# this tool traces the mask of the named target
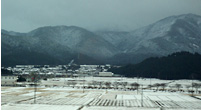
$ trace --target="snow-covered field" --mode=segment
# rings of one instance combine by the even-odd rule
[[[181,89],[185,89],[185,85],[190,85],[191,81],[189,80],[179,80],[173,81],[153,79],[147,79],[125,78],[115,78],[93,77],[95,78],[89,77],[84,78],[78,78],[73,79],[71,78],[53,79],[46,81],[41,81],[41,86],[37,88],[36,99],[36,103],[34,103],[34,87],[1,87],[1,110],[12,110],[16,109],[25,110],[65,110],[63,109],[70,110],[134,110],[132,109],[139,110],[158,110],[162,109],[173,110],[190,110],[188,109],[201,110],[201,102],[200,98],[201,94],[197,93],[195,98],[190,96],[187,92],[183,92],[179,91],[178,92],[160,91],[145,89],[142,92],[142,89],[136,90],[112,89],[83,89],[82,86],[95,80],[95,81],[108,82],[108,81],[113,82],[121,81],[130,83],[137,82],[145,87],[151,83],[168,83],[170,87],[176,84],[180,84],[184,87]],[[76,80],[78,81],[74,88],[65,85],[67,80]],[[81,83],[81,79],[85,79],[85,83]],[[193,81],[193,82],[201,83],[199,81]]]

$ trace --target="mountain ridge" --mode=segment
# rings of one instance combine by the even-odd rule
[[[66,62],[75,58],[79,54],[81,54],[89,59],[100,61],[104,63],[120,64],[137,63],[149,57],[158,56],[164,56],[176,52],[183,51],[187,51],[193,53],[197,52],[201,54],[201,16],[192,14],[182,14],[184,15],[171,16],[160,20],[147,26],[129,32],[123,31],[110,31],[92,32],[80,27],[74,26],[48,26],[40,27],[27,33],[20,33],[11,31],[7,31],[2,29],[2,55],[4,56],[13,51],[21,49],[24,51],[31,51],[52,56],[53,57],[60,60],[66,60]]]

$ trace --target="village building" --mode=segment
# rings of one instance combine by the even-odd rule
[[[14,75],[1,75],[1,86],[15,86],[17,82],[18,76]]]
[[[99,76],[104,77],[109,77],[113,76],[114,73],[110,72],[99,72]]]

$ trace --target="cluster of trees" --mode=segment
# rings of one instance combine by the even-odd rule
[[[156,83],[151,85],[145,86],[142,85],[136,82],[131,83],[125,82],[106,82],[98,81],[94,81],[87,83],[86,84],[88,85],[85,85],[85,81],[83,81],[83,85],[75,86],[79,83],[75,80],[71,80],[66,82],[67,85],[74,88],[75,87],[81,87],[91,89],[115,89],[128,90],[133,90],[146,89],[157,91],[164,91],[177,92],[175,91],[185,92],[183,91],[190,93],[201,93],[201,91],[199,91],[199,88],[201,88],[201,83],[194,83],[187,85],[177,84],[177,83],[173,85],[169,85],[170,83],[171,82],[165,83]]]
[[[110,71],[114,73],[123,75],[127,77],[145,77],[150,78],[148,77],[163,79],[197,79],[201,80],[201,55],[197,53],[181,52],[176,52],[178,53],[174,53],[165,57],[161,57],[149,58],[145,60],[140,63],[136,64],[131,64],[118,68],[112,68],[108,71]]]
[[[2,68],[1,69],[1,74],[4,75],[12,75],[14,73],[12,71]]]
[[[127,89],[132,90],[138,90],[140,86],[141,85],[135,82],[133,83],[123,82],[110,82],[94,81],[86,83],[87,85],[86,87],[85,82],[84,80],[83,82],[83,86],[84,88],[99,89],[118,89],[129,90]],[[73,80],[71,81],[67,81],[65,84],[74,88],[76,86],[77,82],[78,81]]]
[[[152,85],[148,85],[148,88],[151,89],[154,87],[156,88],[156,91],[158,91],[160,86],[162,89],[162,91],[165,91],[165,88],[169,85],[166,83],[156,83]]]
[[[17,82],[25,82],[26,80],[23,76],[19,75],[21,76],[18,76]]]
[[[135,82],[130,84],[127,82],[112,82],[114,83],[110,82],[104,82],[98,81],[94,81],[88,84],[88,85],[94,88],[98,88],[103,89],[101,88],[112,89],[124,89],[125,90],[129,88],[128,86],[131,86],[130,90],[131,89],[138,89],[140,85],[141,84],[139,84]]]

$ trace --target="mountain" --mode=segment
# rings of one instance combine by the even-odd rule
[[[76,61],[76,63],[89,64],[102,64],[106,63],[115,64],[119,64],[138,63],[149,57],[165,56],[172,53],[182,51],[187,51],[193,53],[197,52],[201,54],[201,16],[196,15],[192,14],[182,14],[184,15],[172,16],[165,18],[147,26],[129,32],[121,31],[106,31],[92,32],[83,28],[75,26],[47,26],[38,28],[30,32],[26,33],[21,33],[10,31],[2,30],[1,34],[2,36],[2,60],[4,66],[5,62],[7,65],[14,64],[29,64],[33,62],[41,64],[47,63],[56,64],[66,64],[72,60]],[[53,60],[50,62],[49,62],[51,58]],[[44,58],[44,61],[41,59]]]
[[[89,31],[85,30],[85,29],[73,26],[46,26],[47,27],[42,27],[34,30],[28,33],[24,33],[10,32],[3,30],[1,34],[2,36],[2,65],[28,64],[42,64],[46,63],[49,64],[66,64],[73,59],[78,63],[89,64],[89,62],[92,64],[102,64],[101,59],[107,58],[112,56],[119,51],[112,45],[103,39]]]
[[[123,32],[110,31],[99,31],[94,33],[96,33],[96,34],[100,36],[107,41],[113,45],[121,51],[123,52],[127,49],[125,48],[124,48],[127,43],[129,39],[130,36],[134,37],[136,36],[132,36],[130,33],[130,32],[121,31]]]
[[[2,33],[1,35],[2,37],[2,41],[1,46],[2,46],[1,50],[2,52],[1,56],[2,62],[2,66],[13,66],[21,64],[36,64],[34,65],[41,64],[64,64],[64,61],[61,60],[56,58],[56,55],[52,55],[47,52],[51,52],[47,50],[53,48],[53,49],[57,48],[55,46],[54,48],[46,44],[45,45],[43,41],[39,41],[33,42],[37,39],[33,38],[31,38],[24,36],[14,36]],[[55,52],[59,52],[61,53],[63,52],[56,49]],[[66,54],[70,54],[68,53],[66,52]]]
[[[65,47],[67,47],[74,52],[81,53],[89,56],[94,58],[98,57],[99,58],[105,58],[110,57],[117,53],[118,51],[115,47],[100,37],[89,31],[85,29],[79,27],[73,26],[53,26],[55,27],[47,26],[49,27],[45,27],[39,28],[28,33],[27,36],[43,39],[47,40],[48,39],[57,43]]]
[[[115,55],[114,59],[119,58],[123,56],[127,56],[126,57],[131,60],[125,63],[136,63],[141,61],[146,58],[153,56],[164,56],[175,52],[182,51],[186,51],[194,53],[195,52],[201,53],[201,16],[196,15],[192,14],[183,14],[185,15],[171,16],[163,19],[157,22],[136,30],[129,32],[107,32],[96,33],[109,42],[113,44],[118,48],[120,48],[121,52],[120,54]],[[123,62],[124,60],[119,59],[120,61],[118,62]],[[139,59],[137,58],[142,57]]]
[[[118,68],[113,68],[109,70],[109,71],[129,77],[145,77],[150,78],[150,77],[162,79],[197,79],[201,80],[201,69],[200,71],[201,63],[201,55],[197,53],[191,54],[193,53],[185,52],[179,52],[163,57],[155,57],[149,58],[145,60],[140,63],[136,64],[132,64],[128,65]]]
[[[173,16],[163,19],[157,22],[146,27],[140,29],[133,32],[133,35],[137,37],[136,44],[135,43],[133,47],[131,45],[128,51],[130,52],[145,53],[155,53],[159,55],[166,55],[175,52],[179,51],[200,52],[201,48],[201,16],[199,16],[191,14],[184,14],[186,15]]]

